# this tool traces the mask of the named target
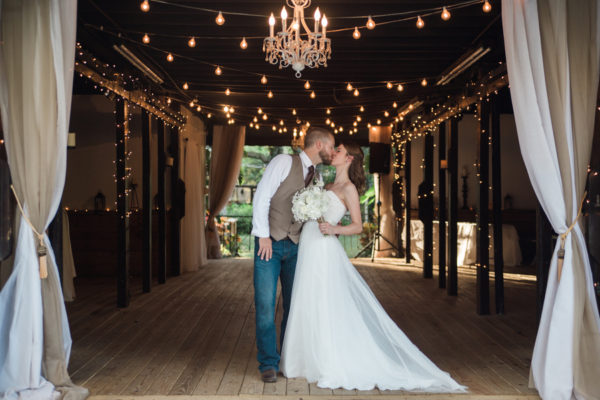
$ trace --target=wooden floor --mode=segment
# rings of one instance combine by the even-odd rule
[[[418,347],[441,368],[447,371],[459,382],[469,387],[469,395],[408,395],[404,392],[374,390],[366,392],[321,389],[301,379],[286,379],[282,377],[274,384],[262,384],[257,368],[254,325],[252,262],[247,259],[228,259],[211,262],[199,271],[169,279],[165,285],[155,285],[150,294],[143,294],[135,283],[130,308],[116,309],[116,283],[103,279],[78,281],[76,287],[78,299],[67,306],[74,341],[69,369],[73,381],[88,388],[94,396],[124,399],[130,396],[151,396],[156,399],[162,396],[185,395],[195,398],[216,397],[259,398],[267,395],[301,399],[314,396],[338,398],[342,396],[415,398],[495,398],[500,399],[537,398],[536,392],[527,388],[530,359],[536,332],[535,299],[535,282],[506,279],[506,315],[478,316],[475,312],[474,275],[468,272],[459,275],[459,297],[449,297],[444,290],[437,288],[437,280],[422,279],[420,269],[391,262],[373,264],[368,260],[355,260],[355,264],[389,314]]]

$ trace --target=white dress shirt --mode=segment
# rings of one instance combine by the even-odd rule
[[[280,185],[289,175],[292,165],[292,156],[288,154],[279,154],[270,161],[266,168],[260,181],[257,186],[253,201],[252,235],[262,238],[270,237],[269,220],[269,216],[270,202]],[[305,152],[300,152],[300,158],[302,165],[304,179],[307,176],[309,167],[313,165],[313,163]]]

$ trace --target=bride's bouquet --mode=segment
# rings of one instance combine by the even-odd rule
[[[329,199],[325,191],[321,185],[311,185],[296,192],[292,200],[292,210],[295,220],[299,222],[305,222],[311,220],[321,221],[323,216],[327,209],[329,204]]]

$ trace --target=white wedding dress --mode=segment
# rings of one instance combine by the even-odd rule
[[[303,377],[323,388],[337,388],[369,390],[376,386],[381,389],[433,392],[463,392],[467,389],[452,379],[449,374],[441,370],[416,347],[389,317],[361,276],[351,263],[337,237],[321,235],[317,222],[311,221],[304,224],[301,235],[289,314],[280,363],[283,374],[288,378]],[[324,217],[331,224],[336,225],[346,212],[345,206],[333,191],[327,191],[331,201]]]

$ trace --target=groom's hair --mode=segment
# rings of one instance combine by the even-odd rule
[[[321,140],[322,141],[329,139],[333,141],[334,138],[332,133],[326,129],[318,127],[312,127],[307,131],[304,142],[304,147],[309,148],[315,145],[317,141]]]

